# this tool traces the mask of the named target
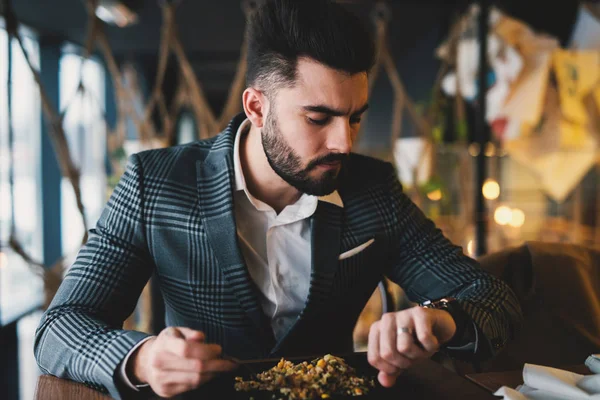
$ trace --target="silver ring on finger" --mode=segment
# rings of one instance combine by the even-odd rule
[[[412,335],[412,329],[407,327],[399,327],[397,330],[397,335],[406,334]]]

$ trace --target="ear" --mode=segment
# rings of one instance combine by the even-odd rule
[[[266,113],[268,109],[268,99],[262,92],[254,88],[250,87],[243,92],[242,100],[244,111],[247,117],[255,127],[262,128],[264,124]]]

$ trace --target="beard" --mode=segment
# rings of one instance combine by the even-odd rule
[[[332,153],[316,158],[309,162],[307,166],[303,168],[301,159],[293,149],[288,145],[280,131],[275,115],[271,112],[266,116],[265,125],[262,130],[262,145],[268,161],[271,167],[283,180],[303,193],[316,196],[324,196],[330,194],[338,188],[339,175],[348,158],[348,154]],[[325,170],[320,177],[316,178],[310,176],[310,172],[319,167],[317,166],[340,161],[340,168]]]

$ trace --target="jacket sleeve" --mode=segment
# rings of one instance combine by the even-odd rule
[[[390,228],[392,234],[390,271],[386,274],[390,279],[402,287],[411,301],[421,303],[427,300],[435,300],[445,297],[455,297],[461,308],[472,321],[476,330],[477,344],[474,351],[462,352],[459,358],[483,361],[492,357],[515,335],[522,322],[522,312],[518,301],[512,290],[503,282],[482,269],[476,261],[464,254],[461,247],[453,245],[442,233],[404,193],[392,165],[386,183],[391,195],[394,226]],[[450,354],[457,355],[456,351]]]
[[[143,189],[141,184],[142,168],[138,156],[134,155],[129,160],[126,171],[112,194],[95,227],[89,231],[88,241],[80,250],[74,263],[69,270],[48,309],[44,314],[36,333],[34,348],[35,358],[41,370],[45,373],[80,382],[101,391],[108,392],[115,398],[120,398],[126,391],[118,378],[118,366],[131,348],[148,335],[142,332],[122,330],[123,322],[133,312],[139,297],[153,270],[153,263],[147,249],[144,230]]]

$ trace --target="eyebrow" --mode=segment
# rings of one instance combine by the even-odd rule
[[[325,114],[336,117],[348,115],[346,114],[348,113],[342,110],[336,109],[323,105],[309,105],[302,108],[307,111],[315,112]],[[356,116],[361,114],[365,112],[369,108],[369,104],[366,104],[358,110],[351,115]]]

